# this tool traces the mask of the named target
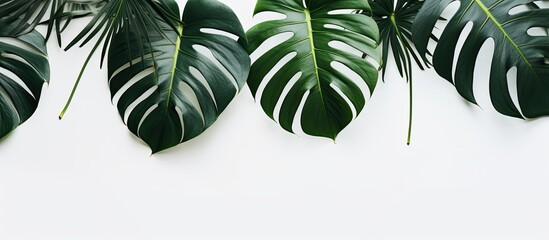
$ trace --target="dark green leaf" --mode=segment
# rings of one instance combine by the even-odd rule
[[[419,53],[425,56],[432,31],[444,10],[453,2],[459,2],[457,13],[449,20],[439,40],[433,56],[433,64],[438,74],[453,83],[460,94],[470,102],[477,103],[473,91],[473,74],[478,52],[488,38],[493,38],[495,47],[490,74],[489,86],[491,100],[496,110],[508,116],[533,118],[549,114],[549,66],[547,62],[549,55],[549,38],[546,34],[538,36],[530,35],[528,31],[534,27],[549,28],[549,9],[542,9],[536,4],[549,1],[519,0],[426,0],[424,5],[417,17],[413,29],[413,38]],[[507,73],[512,67],[517,67],[517,84],[518,100],[521,112],[512,100],[508,84]],[[457,59],[455,75],[452,74],[455,49],[461,34],[468,22],[472,22],[472,29],[466,39]],[[525,11],[510,15],[510,10],[521,6],[525,7]]]
[[[3,18],[0,22],[0,134],[0,138],[4,137],[17,127],[28,119],[36,110],[41,94],[43,84],[49,81],[49,65],[47,57],[47,52],[44,38],[36,31],[32,31],[26,34],[15,37],[11,34],[13,29],[19,27],[20,23],[16,21],[6,21]]]
[[[125,25],[113,35],[108,56],[109,84],[113,98],[119,98],[117,105],[120,115],[125,119],[129,129],[148,144],[154,153],[174,146],[197,136],[211,126],[243,86],[248,75],[250,63],[249,57],[245,50],[235,39],[206,30],[213,29],[235,35],[245,41],[245,34],[238,19],[231,9],[215,0],[189,0],[185,7],[182,23],[175,22],[178,33],[155,12],[146,12],[148,19],[136,25]],[[164,5],[159,5],[164,10],[179,15],[177,5]],[[208,57],[200,48],[210,51],[215,60]],[[129,19],[139,20],[140,15],[129,15]]]

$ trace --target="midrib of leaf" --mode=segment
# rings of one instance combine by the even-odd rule
[[[396,32],[398,37],[399,37],[399,39],[401,38],[401,34],[400,30],[396,21],[395,13],[393,11],[390,16],[390,20]]]
[[[490,11],[490,9],[483,4],[481,0],[474,0],[474,1],[481,9],[494,24],[502,33],[504,36],[512,45],[531,70],[533,68],[531,64],[520,49],[520,48],[509,35],[503,27]]]
[[[315,44],[314,43],[313,30],[311,20],[312,22],[311,14],[309,9],[305,8],[304,11],[306,19],[305,19],[307,26],[308,34],[308,38],[310,47],[311,55],[313,59],[315,74],[315,75],[317,82],[317,87],[321,97],[323,103],[324,103],[323,94],[322,92],[320,80],[317,61]]]
[[[177,67],[178,59],[180,50],[181,42],[181,38],[183,31],[183,27],[180,23],[177,30],[178,32],[176,43],[175,46],[175,52],[173,57],[174,61],[171,69],[170,82],[168,90],[168,98],[166,104],[166,113],[167,115],[173,89],[173,85],[175,76],[175,72]]]

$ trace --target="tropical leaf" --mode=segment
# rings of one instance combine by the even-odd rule
[[[383,78],[385,78],[386,68],[388,61],[389,49],[392,49],[393,57],[399,72],[401,76],[406,77],[409,81],[412,77],[412,59],[420,69],[424,70],[424,66],[428,66],[428,60],[423,56],[417,55],[412,44],[412,25],[416,16],[423,4],[425,0],[397,0],[395,5],[395,0],[369,0],[372,10],[371,15],[378,25],[380,32],[380,36],[382,47],[382,72]]]
[[[1,139],[33,115],[36,109],[40,98],[43,84],[49,81],[49,65],[47,57],[47,52],[44,38],[36,31],[32,31],[26,34],[18,36],[11,35],[13,29],[19,27],[20,23],[16,21],[7,21],[4,19],[0,19],[0,137]]]
[[[284,19],[266,21],[255,26],[247,32],[249,43],[248,53],[254,53],[264,42],[272,37],[285,33],[292,33],[291,38],[270,49],[256,60],[252,65],[248,84],[255,98],[259,92],[263,93],[259,101],[267,115],[278,122],[287,131],[294,132],[292,126],[301,104],[303,105],[300,119],[302,131],[307,134],[335,139],[339,132],[345,128],[355,117],[353,112],[360,113],[365,104],[364,93],[355,81],[364,81],[372,93],[377,82],[378,72],[377,65],[360,57],[362,56],[337,46],[330,46],[334,42],[343,43],[349,48],[357,49],[375,61],[380,62],[380,56],[376,49],[378,45],[379,33],[376,23],[367,15],[353,14],[350,10],[371,11],[368,1],[356,0],[258,0],[254,13],[273,12],[285,15]],[[277,71],[271,79],[265,78],[282,59],[292,54],[296,55]],[[345,66],[359,76],[355,80],[333,66],[335,62]],[[275,110],[280,103],[279,117],[275,120]],[[289,84],[290,80],[298,77],[297,82]],[[287,94],[282,96],[286,89]],[[266,86],[260,90],[261,85]]]
[[[10,35],[18,35],[25,34],[33,30],[39,24],[43,21],[48,23],[47,39],[55,28],[59,46],[61,46],[61,34],[71,21],[72,19],[80,17],[87,16],[96,12],[105,4],[106,0],[24,0],[0,0],[0,16],[8,22],[16,20],[19,24],[11,29]],[[49,16],[45,15],[49,12]]]
[[[245,33],[238,19],[231,9],[216,0],[189,0],[186,4],[181,22],[172,22],[177,28],[177,32],[157,14],[151,12],[149,17],[154,16],[156,24],[145,20],[142,25],[122,27],[113,35],[108,54],[109,85],[114,99],[118,99],[117,106],[129,129],[148,144],[154,152],[166,149],[197,136],[211,126],[243,86],[248,75],[250,63],[249,57],[244,48],[235,40],[222,33],[234,34],[244,42]],[[163,5],[164,10],[180,15],[177,5]],[[134,19],[139,16],[129,16]]]
[[[538,35],[529,33],[532,29],[539,28],[545,29],[549,28],[549,9],[542,9],[539,4],[547,4],[549,1],[519,0],[510,1],[492,0],[426,0],[424,5],[417,17],[412,30],[414,41],[419,52],[423,57],[426,53],[432,31],[444,10],[453,2],[459,2],[456,14],[449,20],[440,37],[433,55],[433,64],[438,74],[454,84],[457,90],[464,98],[473,103],[477,104],[473,91],[473,76],[475,64],[479,50],[489,37],[494,40],[494,48],[493,59],[490,71],[489,88],[491,100],[496,110],[503,114],[519,118],[525,117],[530,118],[537,117],[549,114],[549,67],[547,59],[549,55],[549,37],[545,34]],[[511,97],[507,74],[512,67],[517,67],[517,88],[519,109],[514,103]],[[461,34],[468,23],[472,23],[472,29],[466,39],[457,59],[455,72],[453,76],[454,53]],[[524,7],[524,11],[512,12],[520,7]]]
[[[91,58],[102,44],[101,59],[101,66],[102,68],[105,56],[113,37],[120,29],[127,28],[134,33],[141,34],[144,29],[150,29],[163,34],[159,21],[155,18],[159,17],[171,26],[174,31],[177,32],[176,24],[179,18],[174,10],[177,10],[178,6],[174,0],[109,0],[95,15],[94,17],[72,41],[64,49],[69,50],[77,44],[81,47],[87,44],[93,39],[96,39],[92,49],[84,63],[67,102],[58,118],[62,119],[69,107],[74,97],[85,70]]]
[[[415,18],[424,2],[423,0],[397,0],[395,5],[395,0],[369,0],[372,10],[372,16],[378,25],[380,32],[380,36],[382,48],[382,75],[384,80],[385,78],[388,61],[389,49],[392,49],[393,57],[399,72],[401,76],[405,77],[408,81],[409,91],[409,103],[410,111],[407,144],[411,143],[411,137],[413,109],[413,92],[412,69],[412,61],[415,61],[416,65],[422,70],[429,65],[427,59],[423,56],[418,56],[412,42],[412,26]]]

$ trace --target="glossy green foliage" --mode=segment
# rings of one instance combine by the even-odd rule
[[[394,60],[401,76],[411,79],[412,75],[412,60],[423,70],[424,66],[428,66],[427,59],[423,56],[419,56],[416,53],[412,44],[412,25],[416,16],[425,1],[421,0],[397,0],[395,4],[394,0],[369,0],[372,10],[372,17],[377,23],[380,30],[380,36],[382,47],[382,59],[383,65],[382,74],[384,79],[388,62],[389,49],[392,50]]]
[[[54,29],[60,46],[61,46],[61,34],[71,21],[72,19],[90,15],[97,11],[105,4],[106,0],[0,0],[0,15],[7,22],[17,21],[18,23],[15,27],[11,28],[10,34],[15,35],[25,34],[33,30],[36,26],[42,22],[48,23],[47,39]]]
[[[109,0],[94,16],[92,20],[82,30],[65,48],[66,51],[80,42],[81,47],[85,45],[99,35],[93,48],[92,53],[96,50],[99,45],[103,44],[101,59],[103,61],[110,42],[117,30],[125,27],[131,29],[131,31],[140,33],[146,29],[146,25],[151,25],[158,32],[160,27],[156,18],[159,16],[163,20],[171,23],[174,18],[179,18],[170,9],[177,9],[177,3],[172,0],[159,0],[155,1],[145,0]]]
[[[418,56],[412,42],[412,29],[413,23],[418,13],[424,2],[423,0],[396,0],[396,4],[394,0],[369,0],[372,10],[372,16],[378,25],[380,30],[380,34],[382,47],[382,74],[384,81],[388,64],[389,49],[391,49],[394,61],[401,76],[405,77],[408,81],[409,91],[409,105],[410,111],[407,144],[410,144],[411,140],[413,113],[413,94],[412,71],[413,60],[420,69],[424,70],[425,66],[430,66],[424,55]]]
[[[50,72],[45,40],[37,31],[31,31],[25,34],[18,36],[13,35],[13,29],[22,26],[19,21],[7,21],[1,18],[0,23],[0,139],[5,136],[18,126],[27,120],[36,110],[41,94],[43,84],[49,81]]]
[[[549,9],[540,9],[538,4],[543,3],[547,4],[549,1],[517,0],[460,0],[426,0],[416,19],[413,29],[414,42],[420,54],[426,55],[431,33],[444,10],[452,3],[459,2],[457,12],[448,22],[441,35],[433,55],[433,64],[438,74],[453,83],[460,94],[470,102],[476,103],[475,97],[473,93],[473,74],[476,60],[479,51],[488,38],[493,38],[495,48],[490,72],[489,86],[491,100],[496,110],[508,116],[533,118],[549,114],[549,67],[547,60],[549,53],[549,37],[545,34],[538,35],[528,32],[533,28],[549,29]],[[517,67],[516,85],[520,110],[514,103],[511,96],[507,76],[508,71],[513,67]],[[466,39],[457,59],[455,75],[453,75],[454,56],[460,36],[468,22],[472,23],[472,29]],[[525,11],[511,12],[518,7]]]
[[[378,66],[360,57],[364,54],[374,61],[380,62],[380,55],[377,51],[379,36],[378,28],[373,19],[365,15],[352,14],[351,10],[371,12],[368,1],[357,0],[258,0],[254,14],[265,12],[275,12],[285,15],[284,19],[266,21],[251,28],[247,33],[249,44],[248,52],[253,53],[268,39],[284,33],[292,33],[289,39],[273,47],[259,57],[252,65],[248,84],[255,98],[261,92],[260,102],[267,115],[277,121],[287,131],[294,132],[293,124],[296,117],[300,120],[301,128],[306,134],[335,139],[339,132],[345,128],[365,106],[365,94],[355,81],[363,81],[368,85],[370,92],[374,91],[378,76]],[[271,79],[265,78],[282,59],[293,54],[294,56],[277,71]],[[343,72],[334,68],[336,62],[345,66],[360,77],[354,78]],[[349,48],[333,47],[333,42],[343,43]],[[277,120],[275,117],[276,105],[280,105]],[[353,48],[363,52],[358,54],[352,52],[348,49]],[[302,114],[297,117],[300,106],[302,106]],[[337,10],[349,10],[346,12],[332,12]],[[293,78],[298,78],[294,83],[290,83]]]
[[[120,114],[124,119],[129,129],[148,144],[155,153],[196,137],[211,126],[240,90],[248,76],[250,64],[249,57],[244,48],[237,40],[225,35],[234,35],[245,43],[245,33],[238,19],[231,9],[216,0],[188,0],[181,21],[173,21],[169,24],[155,12],[147,12],[149,20],[133,25],[123,25],[112,37],[108,54],[109,85]],[[178,6],[172,1],[164,1],[171,4],[158,5],[167,13],[179,15]],[[176,26],[177,32],[171,27]]]

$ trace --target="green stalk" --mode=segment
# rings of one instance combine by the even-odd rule
[[[72,101],[74,97],[76,91],[78,87],[84,72],[88,65],[91,58],[95,52],[102,41],[106,34],[108,29],[106,29],[102,34],[99,39],[94,46],[92,50],[88,55],[81,69],[78,77],[74,85],[68,100],[67,101],[64,108],[63,109],[59,116],[59,120],[62,120]]]
[[[413,82],[411,77],[410,76],[409,83],[409,123],[408,130],[407,145],[410,145],[411,143],[412,126],[413,120]]]
[[[61,120],[64,116],[70,105],[73,99],[80,82],[84,72],[88,65],[91,58],[109,31],[112,27],[114,22],[116,22],[116,20],[122,8],[122,5],[124,1],[120,1],[118,7],[117,11],[114,16],[112,20],[110,22],[108,27],[104,30],[91,51],[88,55],[81,69],[78,77],[74,85],[68,100],[67,101],[64,108],[63,109],[59,116],[59,120]]]
[[[411,66],[408,66],[409,70],[406,74],[409,83],[409,121],[408,130],[407,141],[407,145],[411,145],[411,139],[413,120],[413,88],[412,73]],[[406,41],[406,40],[402,35],[398,27],[398,25],[396,21],[395,13],[391,13],[390,20],[397,34],[398,39],[402,42]],[[410,56],[410,54],[407,48],[403,46],[403,48],[406,53],[406,57],[409,58],[404,62],[407,62],[411,61]]]

